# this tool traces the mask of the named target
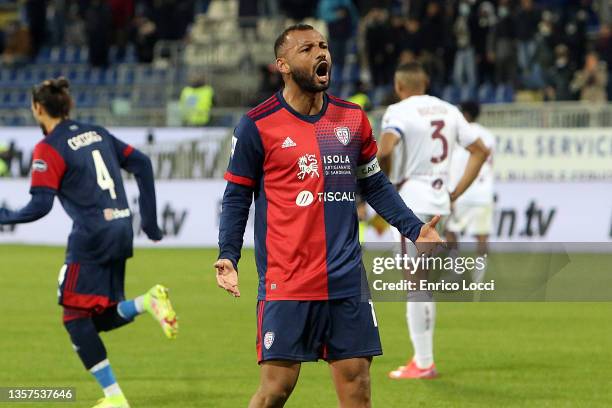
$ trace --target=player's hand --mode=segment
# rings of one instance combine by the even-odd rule
[[[421,228],[420,233],[415,243],[420,254],[423,253],[430,255],[434,252],[435,249],[444,244],[444,240],[440,237],[436,229],[436,225],[440,220],[440,215],[436,215],[428,222],[424,224]]]
[[[232,262],[227,259],[219,259],[214,265],[216,269],[216,276],[217,282],[219,287],[224,289],[230,294],[235,297],[240,297],[240,293],[238,285],[238,273],[234,267]]]
[[[147,228],[143,227],[143,230],[149,239],[154,242],[158,242],[161,241],[163,237],[163,233],[160,228],[156,225],[155,224],[154,228]]]

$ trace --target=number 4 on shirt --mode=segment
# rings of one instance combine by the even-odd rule
[[[108,190],[112,199],[117,199],[115,188],[115,184],[105,164],[101,154],[99,150],[93,150],[92,155],[96,171],[97,181],[98,184],[102,190]]]

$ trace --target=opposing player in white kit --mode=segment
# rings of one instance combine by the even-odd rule
[[[489,152],[456,107],[435,97],[425,94],[429,79],[421,65],[416,63],[399,66],[395,74],[395,90],[401,101],[388,107],[383,119],[378,159],[381,167],[397,185],[401,196],[419,218],[425,223],[435,217],[447,217],[450,213],[451,203],[467,189],[476,177]],[[435,305],[431,292],[411,291],[408,296],[407,309],[407,320],[415,356],[405,365],[389,373],[390,378],[396,379],[411,378],[434,378],[437,374],[433,358],[433,333],[435,318]],[[470,154],[465,170],[454,190],[449,191],[449,175],[451,154],[455,147],[455,142],[464,147]],[[402,249],[412,256],[418,254],[410,242],[402,241]]]
[[[480,257],[488,253],[488,238],[492,228],[493,216],[493,152],[495,148],[495,137],[489,130],[476,122],[480,112],[480,107],[477,102],[468,101],[461,104],[461,110],[465,118],[469,123],[472,133],[479,137],[490,152],[487,160],[481,169],[476,180],[472,184],[454,203],[451,214],[446,225],[446,237],[449,244],[456,246],[458,234],[464,233],[474,236],[477,240],[477,252]],[[452,153],[450,180],[451,188],[459,182],[467,163],[469,156],[468,151],[457,145]],[[472,281],[482,283],[486,269],[475,268],[472,272]]]

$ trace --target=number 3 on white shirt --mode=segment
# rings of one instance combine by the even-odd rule
[[[97,181],[98,184],[102,190],[108,190],[112,199],[117,199],[115,188],[115,184],[105,164],[101,154],[99,150],[93,150],[92,153],[93,158],[96,171]]]

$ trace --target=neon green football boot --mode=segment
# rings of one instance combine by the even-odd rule
[[[130,408],[129,404],[127,400],[124,395],[114,395],[116,396],[107,397],[100,399],[97,403],[93,408]]]
[[[164,285],[157,284],[148,291],[144,296],[143,307],[149,313],[158,321],[166,337],[170,339],[175,339],[178,333],[178,323],[176,314],[173,308],[168,295],[169,289],[163,286]]]

